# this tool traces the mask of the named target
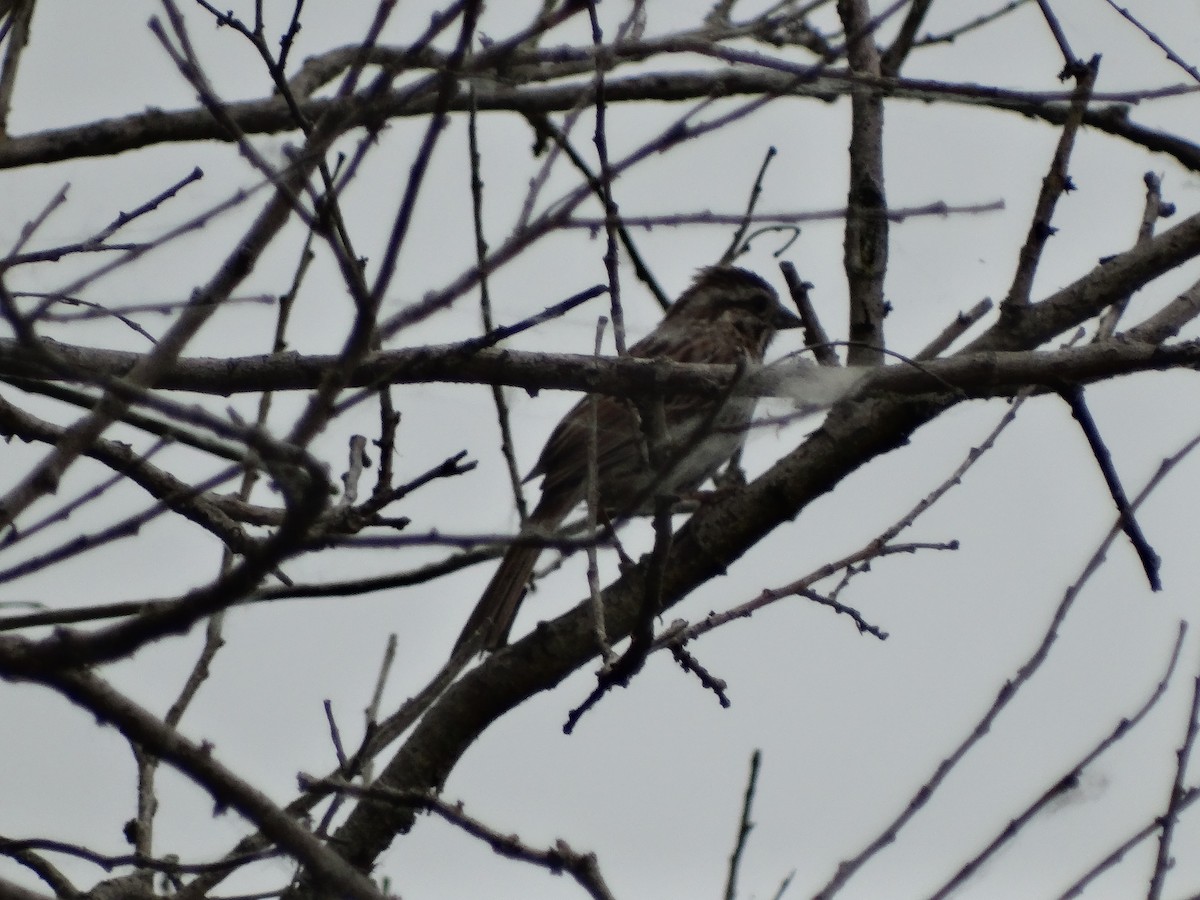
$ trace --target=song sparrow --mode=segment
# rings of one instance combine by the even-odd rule
[[[756,398],[735,396],[719,400],[694,396],[664,397],[661,434],[654,454],[667,468],[657,470],[648,463],[646,432],[633,402],[604,395],[595,400],[597,488],[602,514],[613,519],[652,510],[654,495],[691,493],[720,469],[744,442]],[[659,327],[629,349],[629,355],[644,358],[666,358],[683,362],[735,364],[742,361],[761,363],[767,346],[777,330],[800,326],[800,320],[781,306],[774,290],[758,276],[741,268],[712,267],[701,270],[693,283],[669,309]],[[543,475],[541,499],[527,522],[528,532],[545,535],[557,527],[572,509],[585,500],[592,400],[585,398],[557,424],[527,480]],[[495,649],[505,643],[541,548],[515,545],[509,548],[458,638],[454,651]]]

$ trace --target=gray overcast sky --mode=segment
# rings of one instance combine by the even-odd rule
[[[742,866],[742,896],[768,897],[793,869],[792,897],[809,895],[896,815],[1032,652],[1064,590],[1075,580],[1114,516],[1095,463],[1062,401],[1044,397],[1028,403],[992,452],[910,534],[911,541],[960,541],[962,549],[879,560],[842,598],[890,635],[880,643],[824,608],[794,599],[717,632],[694,646],[703,663],[729,684],[729,710],[660,653],[628,690],[612,693],[566,738],[560,724],[594,683],[588,669],[505,717],[466,754],[445,789],[474,815],[539,847],[560,839],[594,852],[618,897],[693,898],[720,894],[752,749],[764,750],[751,842]],[[843,898],[924,897],[1147,697],[1162,674],[1181,619],[1192,618],[1200,575],[1195,514],[1200,462],[1189,458],[1141,511],[1140,522],[1163,561],[1164,592],[1151,595],[1128,543],[1120,539],[1063,626],[1051,659],[922,814],[844,890]],[[437,668],[492,569],[486,564],[425,586],[368,597],[286,603],[232,612],[214,672],[184,721],[184,732],[282,803],[294,796],[296,772],[325,773],[335,762],[320,701],[330,699],[344,729],[356,737],[389,632],[399,634],[399,655],[384,700],[396,705]],[[1057,131],[1014,114],[895,102],[887,106],[887,186],[890,205],[1005,203],[998,213],[912,220],[893,226],[887,288],[892,348],[914,354],[961,310],[1005,292]],[[1164,807],[1200,654],[1200,636],[1189,634],[1170,693],[1146,722],[955,896],[965,898],[1050,897]],[[0,683],[0,836],[50,836],[125,853],[120,826],[134,814],[133,765],[122,739],[41,688]],[[766,210],[830,210],[844,205],[848,102],[780,101],[726,131],[631,172],[614,188],[623,213],[741,209],[766,148],[777,147],[761,207]],[[1004,402],[963,404],[819,500],[669,614],[691,619],[750,598],[859,547],[941,482],[1004,414]],[[40,2],[9,129],[16,135],[159,107],[190,107],[194,97],[145,26],[157,5]],[[0,172],[6,246],[68,180],[69,201],[40,234],[43,242],[77,240],[200,165],[206,179],[127,237],[143,240],[256,180],[229,145],[184,143],[104,159]],[[509,533],[516,525],[487,390],[441,385],[399,390],[401,480],[464,448],[481,464],[474,473],[423,489],[403,511],[424,529]],[[1033,293],[1044,296],[1132,243],[1142,205],[1142,172],[1155,171],[1184,216],[1197,209],[1196,180],[1172,161],[1084,130],[1070,170],[1078,189],[1063,199]],[[64,606],[173,594],[211,579],[220,553],[185,523],[160,523],[139,537],[0,588],[0,602],[50,598]],[[406,898],[581,896],[573,882],[505,859],[449,826],[423,817],[378,868]],[[1131,494],[1199,427],[1195,376],[1142,375],[1087,391],[1094,413]],[[397,309],[472,265],[465,119],[456,117],[442,140],[387,307]],[[1059,53],[1032,3],[991,29],[915,55],[908,76],[1058,91]],[[208,277],[262,202],[257,200],[95,286],[89,300],[128,303],[184,298]],[[602,241],[580,232],[558,237],[497,273],[492,284],[499,322],[512,322],[605,278]],[[1186,77],[1099,0],[1054,3],[1077,55],[1103,54],[1099,92],[1181,83]],[[363,255],[378,256],[424,122],[392,121],[345,202]],[[178,776],[164,773],[157,848],[193,861],[226,851],[245,827]],[[528,131],[508,117],[481,118],[489,235],[496,243],[515,220],[531,174]],[[845,333],[840,221],[809,224],[785,254],[809,281],[827,328]],[[271,87],[249,47],[188,6],[193,40],[214,86],[229,100],[264,96]],[[105,675],[157,712],[172,701],[201,644],[198,633],[156,645]],[[298,305],[289,345],[302,352],[334,352],[343,340],[349,312],[335,267],[321,258]],[[677,294],[729,241],[727,228],[654,229],[639,244],[668,293]],[[213,321],[189,352],[245,355],[268,351],[274,311],[250,304]],[[313,554],[286,567],[296,581],[336,580],[414,567],[421,552]],[[296,58],[358,39],[373,5],[309,2]],[[518,455],[527,469],[572,395],[510,392]],[[526,602],[518,632],[575,604],[584,593],[583,559],[573,558]],[[1127,3],[1194,64],[1200,23],[1194,3]],[[511,342],[519,348],[591,352],[595,303]],[[609,135],[615,156],[635,146],[680,110],[610,108]],[[478,330],[477,309],[466,301],[401,336],[395,346],[459,339]],[[818,419],[756,432],[745,457],[751,476],[794,447]],[[1106,876],[1088,897],[1143,893],[1156,845],[1149,841]],[[299,229],[260,265],[240,295],[285,290],[303,237]],[[1196,99],[1192,96],[1138,107],[1136,120],[1197,140]],[[1200,891],[1196,816],[1183,818],[1170,896]],[[341,418],[316,444],[337,472],[349,434],[376,430],[367,408]],[[62,329],[61,339],[144,350],[142,337],[112,322]],[[97,264],[86,258],[19,274],[21,290],[54,290]],[[638,337],[656,324],[658,307],[624,267],[628,329]],[[71,520],[83,531],[146,502],[129,487]],[[784,238],[766,234],[740,262],[784,289],[773,254]],[[649,34],[699,22],[705,3],[650,9]],[[1195,279],[1193,265],[1134,298],[1131,321]],[[996,3],[936,3],[928,31],[959,25]],[[223,895],[278,886],[289,873],[280,863],[222,885]],[[384,41],[405,41],[435,7],[402,3]],[[493,3],[480,30],[500,38],[521,18]],[[7,444],[8,471],[21,472],[42,450]],[[279,159],[294,135],[253,139],[268,159]],[[97,469],[77,467],[59,498],[90,487]],[[283,430],[301,401],[280,397],[272,420]],[[101,875],[93,866],[65,863],[83,886]],[[0,875],[36,886],[19,868],[0,860]],[[575,182],[564,168],[551,180],[548,197]],[[253,416],[250,397],[213,403]],[[647,527],[634,523],[630,547],[649,547]],[[555,42],[589,40],[582,21]],[[628,4],[602,5],[610,29]],[[289,5],[267,3],[276,30]]]

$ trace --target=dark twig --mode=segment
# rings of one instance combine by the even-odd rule
[[[1113,729],[1070,769],[1022,812],[1010,820],[1001,833],[941,887],[929,896],[930,900],[944,900],[965,884],[973,875],[1007,843],[1019,834],[1024,827],[1056,800],[1077,787],[1084,770],[1137,726],[1165,694],[1178,662],[1187,628],[1186,623],[1180,622],[1174,646],[1169,658],[1166,670],[1148,697],[1132,715],[1121,719]]]
[[[593,142],[596,149],[599,168],[599,195],[604,209],[606,248],[603,258],[608,280],[611,319],[617,356],[626,354],[625,326],[620,289],[617,246],[617,226],[620,220],[620,211],[613,194],[613,171],[609,159],[606,120],[605,70],[609,64],[606,58],[603,34],[596,11],[596,0],[586,0],[596,58],[596,64],[593,79],[595,120]]]
[[[819,604],[827,606],[840,614],[846,615],[853,619],[860,633],[869,634],[882,641],[888,638],[889,634],[878,627],[867,622],[858,611],[841,603],[830,597],[826,597],[810,589],[801,589],[795,593]],[[918,545],[907,545],[901,549],[895,546],[888,548],[893,552],[914,552]],[[955,549],[949,545],[936,545],[940,549]],[[849,575],[854,569],[848,566],[844,571]],[[930,548],[935,545],[923,545]]]
[[[897,834],[933,796],[946,778],[966,755],[991,729],[998,716],[1044,664],[1053,645],[1057,641],[1059,629],[1085,586],[1102,566],[1112,542],[1122,530],[1119,521],[1101,542],[1076,581],[1064,594],[1053,614],[1039,645],[1020,667],[1012,678],[1005,682],[992,705],[978,721],[968,736],[944,759],[911,799],[903,811],[873,840],[856,856],[841,863],[833,877],[815,896],[827,900],[836,894],[867,861],[895,840]],[[1193,452],[1200,443],[1200,434],[1187,441],[1181,449],[1163,462],[1131,505],[1135,510],[1179,463]]]
[[[336,779],[317,780],[303,774],[300,778],[301,786],[307,790],[316,789],[341,792],[355,797],[410,807],[414,806],[432,812],[472,836],[484,841],[497,853],[505,857],[531,863],[543,867],[553,874],[568,873],[594,900],[615,900],[601,876],[595,855],[591,853],[577,853],[563,840],[557,840],[553,848],[540,850],[523,843],[515,835],[502,833],[463,812],[462,803],[452,804],[432,795],[396,791],[378,787],[362,787]]]
[[[438,79],[436,101],[407,177],[403,194],[382,253],[378,269],[370,289],[370,310],[362,310],[373,319],[395,274],[399,253],[410,227],[418,195],[424,183],[428,167],[438,140],[448,121],[447,112],[451,98],[457,92],[458,73],[472,43],[481,6],[481,2],[468,2],[463,6],[461,27],[454,49]]]
[[[60,522],[66,521],[76,510],[101,497],[115,486],[125,483],[129,476],[128,472],[118,469],[112,476],[98,483],[71,500],[64,503],[38,520],[20,529],[10,528],[0,542],[0,546],[5,550]],[[167,441],[159,440],[145,452],[135,457],[131,454],[131,462],[140,467],[145,467],[152,457],[167,445]],[[10,434],[9,424],[4,415],[5,404],[0,403],[0,433]]]
[[[880,62],[880,73],[886,77],[896,77],[915,44],[917,34],[932,4],[932,0],[913,0],[896,37],[882,56]]]
[[[479,148],[474,85],[471,89],[472,104],[469,112],[467,128],[472,214],[477,264],[480,269],[479,285],[481,322],[485,335],[495,330],[493,318],[488,274],[486,266],[488,247],[483,227],[483,182],[481,172],[481,153]],[[490,388],[501,438],[501,453],[505,463],[520,523],[523,527],[528,517],[528,507],[523,488],[523,481],[516,457],[507,402],[502,385],[492,384]]]
[[[1068,175],[1068,164],[1078,132],[1091,97],[1099,67],[1099,57],[1095,56],[1087,65],[1069,58],[1067,71],[1076,81],[1072,102],[1047,173],[1043,180],[1026,240],[1020,252],[1018,264],[1010,288],[1001,308],[1002,313],[1015,313],[1017,309],[1029,305],[1034,277],[1047,241],[1055,232],[1051,222],[1059,197],[1075,188]],[[1047,11],[1044,0],[1039,1]]]
[[[601,512],[598,471],[598,395],[592,393],[589,397],[588,434],[586,453],[586,521],[587,534],[596,535]],[[592,600],[593,624],[598,647],[605,666],[611,665],[615,658],[607,637],[603,607],[601,600],[597,554],[595,544],[590,542],[586,548],[587,562],[587,582]],[[597,321],[594,344],[594,354],[599,357],[607,319],[601,315]]]
[[[480,337],[466,340],[456,345],[462,353],[466,354],[490,347],[515,335],[533,328],[547,321],[557,318],[580,305],[607,292],[609,288],[604,285],[594,285],[544,309],[536,314],[511,325],[493,328]]]
[[[490,348],[506,339],[557,317],[607,291],[607,286],[597,285],[550,306],[538,313],[512,325],[495,328],[486,334],[459,342],[448,348],[453,367],[457,368],[468,364],[469,358]],[[339,415],[374,395],[384,385],[391,384],[395,371],[382,371],[374,378],[361,381],[355,379],[352,371],[348,370],[344,374],[350,383],[365,383],[366,389],[352,394],[335,405],[332,415]],[[487,379],[488,384],[499,385],[504,383],[495,379]],[[506,351],[502,354],[505,358],[511,355],[511,351]]]
[[[928,35],[917,41],[917,46],[923,46],[941,43],[953,43],[957,38],[990,24],[1031,1],[1029,0],[1010,0],[1006,4],[991,12],[980,16],[961,25],[941,33]]]
[[[54,547],[0,571],[0,584],[17,580],[112,542],[135,536],[145,524],[168,512],[181,513],[246,552],[256,544],[231,523],[222,523],[223,516],[218,511],[203,505],[203,495],[236,475],[236,469],[227,469],[194,486],[181,487],[178,493],[170,493],[139,511],[116,521],[106,527],[68,537]],[[153,468],[143,464],[141,468],[148,472]]]
[[[1162,203],[1161,182],[1158,176],[1152,172],[1146,172],[1143,177],[1146,188],[1144,205],[1136,239],[1135,246],[1141,246],[1150,241],[1153,236],[1155,224],[1160,217],[1168,217],[1174,214],[1174,205]],[[1098,341],[1108,340],[1115,333],[1116,327],[1130,300],[1130,296],[1126,295],[1113,303],[1100,317],[1093,340]]]
[[[1109,5],[1124,18],[1136,27],[1139,31],[1165,54],[1168,60],[1186,72],[1194,80],[1200,83],[1200,70],[1188,63],[1180,55],[1176,53],[1156,34],[1141,22],[1126,8],[1119,6],[1112,0],[1105,0]]]
[[[1175,774],[1166,809],[1159,820],[1162,826],[1154,870],[1146,900],[1157,900],[1161,897],[1166,875],[1175,862],[1171,855],[1171,844],[1179,817],[1181,804],[1185,797],[1187,764],[1192,755],[1200,729],[1200,674],[1194,679],[1192,700],[1186,734],[1183,743],[1176,752]]]
[[[908,528],[954,486],[959,484],[964,476],[992,447],[1006,428],[1012,423],[1027,394],[1025,392],[1014,401],[991,432],[978,446],[973,448],[956,470],[898,520],[857,551],[822,566],[805,576],[781,588],[763,591],[759,596],[721,613],[714,613],[688,628],[683,639],[689,640],[735,619],[749,616],[759,609],[788,596],[801,594],[826,578],[885,555],[903,552],[915,552],[920,545],[891,543],[899,534]],[[955,541],[944,545],[935,545],[935,549],[956,550],[958,545]],[[855,619],[862,632],[861,622]],[[851,613],[848,609],[837,612]]]
[[[53,302],[68,306],[79,307],[91,310],[91,313],[85,316],[77,316],[73,318],[112,318],[119,322],[146,339],[151,343],[156,343],[156,338],[140,324],[121,312],[107,308],[102,304],[77,298],[70,298],[63,296],[53,298]],[[43,322],[68,320],[68,316],[57,316],[48,311],[53,308],[48,304],[44,302],[38,306],[37,319]],[[21,296],[38,296],[23,293]],[[109,247],[97,249],[114,249]]]
[[[1151,589],[1155,591],[1161,590],[1160,559],[1145,537],[1133,513],[1109,451],[1085,401],[1083,388],[1075,386],[1060,391],[1060,395],[1069,406],[1085,437],[1104,478],[1119,515],[1122,528],[1138,556]]]
[[[198,98],[228,140],[236,144],[241,155],[288,199],[293,213],[309,227],[315,226],[311,214],[305,209],[295,188],[284,179],[251,142],[210,83],[195,52],[183,16],[173,0],[161,0],[174,36],[174,43],[157,16],[150,19],[149,28],[181,74],[196,92]]]
[[[1070,73],[1072,69],[1078,65],[1078,59],[1072,51],[1064,31],[1048,0],[1036,0],[1064,59],[1064,74]]]
[[[57,842],[37,840],[11,841],[0,837],[0,855],[7,857],[31,871],[54,891],[55,898],[67,898],[79,896],[81,892],[61,870],[37,851],[45,849],[58,850]],[[29,892],[28,895],[15,894],[11,900],[49,900],[42,895]],[[4,881],[0,881],[0,897],[9,900],[7,885]],[[63,851],[69,853],[75,850],[90,853],[84,848],[68,845],[70,849]]]
[[[749,835],[754,825],[750,819],[752,806],[756,790],[762,755],[760,749],[755,749],[752,755],[747,783],[743,801],[738,831],[730,858],[724,895],[725,900],[735,900],[738,873]]]
[[[530,112],[525,115],[540,141],[548,136],[555,144],[554,150],[560,151],[584,178],[592,191],[598,198],[603,194],[600,180],[580,153],[570,142],[563,129],[556,127],[547,116]],[[623,216],[615,222],[617,234],[636,275],[653,294],[661,309],[666,310],[672,302],[649,269],[631,235],[627,218]],[[562,223],[562,228],[584,227],[590,230],[598,230],[607,226],[607,219],[589,219],[582,217],[572,217]]]
[[[59,190],[42,208],[35,217],[22,226],[18,238],[4,259],[5,268],[8,264],[8,260],[18,257],[21,250],[50,216],[66,202],[69,183],[62,186]]]
[[[223,633],[224,613],[220,612],[207,619],[204,644],[179,693],[163,718],[164,726],[176,730],[185,713],[208,678],[213,660],[224,645]],[[158,809],[158,801],[155,789],[160,758],[135,742],[130,742],[138,767],[138,812],[134,845],[141,854],[150,855],[153,845],[154,819]],[[233,564],[234,556],[226,546],[222,554],[221,570],[226,573]],[[240,496],[244,499],[249,496],[249,467],[243,477]]]
[[[345,770],[338,769],[325,780],[306,784],[305,792],[286,807],[284,811],[288,816],[298,818],[307,815],[326,797],[334,792],[334,787],[327,785],[329,779],[347,779],[365,767],[365,762],[380,752],[415,722],[457,676],[468,662],[465,658],[451,659],[418,694],[408,700],[393,714],[364,736],[363,743],[348,762]],[[242,839],[224,859],[234,859],[246,854],[258,852],[271,845],[270,836],[261,832]],[[202,900],[222,877],[218,875],[199,877],[177,895],[182,900]]]
[[[757,597],[722,612],[713,612],[678,635],[670,630],[658,639],[659,643],[671,646],[674,639],[689,641],[737,619],[749,617],[758,610],[790,596],[802,596],[852,618],[860,633],[869,633],[883,641],[887,638],[887,633],[868,623],[857,611],[834,600],[813,592],[808,586],[839,573],[843,573],[843,581],[838,590],[853,573],[866,570],[862,565],[876,559],[902,553],[911,554],[924,549],[952,551],[959,549],[957,542],[952,541],[943,544],[913,543],[877,545],[874,541],[858,551],[834,562],[823,565],[813,572],[783,588],[763,590]]]
[[[11,108],[11,102],[21,56],[28,43],[31,19],[34,11],[35,0],[10,0],[6,4],[8,16],[0,18],[5,18],[3,31],[0,31],[0,40],[7,38],[2,66],[0,66],[0,137],[6,137],[8,133],[8,119]]]
[[[1065,891],[1059,896],[1057,900],[1072,900],[1082,895],[1089,884],[1120,861],[1139,844],[1161,830],[1162,824],[1160,817],[1156,817],[1152,821],[1145,825],[1119,845],[1078,879]],[[1176,805],[1175,810],[1178,814],[1193,805],[1200,797],[1200,788],[1193,787],[1187,790]]]
[[[307,828],[274,804],[265,795],[238,777],[216,760],[211,750],[187,739],[120,694],[88,668],[78,667],[45,673],[38,681],[117,728],[127,740],[141,744],[150,752],[166,760],[209,792],[218,805],[232,807],[265,832],[283,851],[292,855],[332,894],[366,900],[382,900],[382,896],[369,880],[309,832]],[[0,672],[10,676],[16,674],[11,667],[20,653],[12,646],[0,643]]]
[[[331,741],[340,768],[346,768],[348,760],[342,740],[340,731],[333,712],[332,702],[326,698],[323,702],[323,707],[329,729]]]
[[[484,532],[452,533],[436,528],[421,532],[398,534],[393,533],[349,536],[344,539],[335,534],[321,532],[312,537],[321,547],[333,542],[358,549],[392,549],[410,547],[454,547],[469,549],[485,545],[492,547],[529,546],[566,551],[573,551],[586,548],[590,544],[607,544],[615,540],[607,525],[595,536],[581,535],[577,537],[565,532],[575,530],[568,527],[561,533],[546,533],[532,529],[512,535]],[[395,528],[394,523],[372,519],[364,524]]]
[[[135,314],[150,313],[161,315],[171,315],[187,305],[187,301],[167,301],[123,304],[119,306],[108,306],[97,303],[84,302],[81,298],[56,292],[13,291],[15,299],[29,298],[78,307],[78,312],[48,312],[48,304],[44,303],[39,314],[40,321],[64,323],[93,320],[117,316],[130,316]],[[240,303],[274,305],[277,298],[264,294],[240,296],[231,296],[221,305],[226,306]]]
[[[745,223],[793,227],[804,222],[821,222],[843,220],[852,213],[849,207],[820,210],[803,210],[745,213],[724,213],[707,210],[658,214],[636,215],[623,214],[621,221],[621,227],[647,229],[703,225],[720,227],[739,226]],[[913,218],[935,217],[942,218],[961,215],[977,215],[1005,210],[1003,199],[973,204],[949,204],[944,201],[936,201],[918,206],[897,207],[881,210],[863,210],[863,218],[883,218],[890,222],[902,223]],[[570,217],[562,223],[563,228],[596,231],[604,226],[603,219],[581,215]],[[771,230],[763,227],[758,233]]]
[[[986,297],[966,312],[959,312],[955,319],[944,330],[916,355],[915,360],[925,360],[935,358],[945,351],[960,337],[987,314],[993,307],[993,302]]]
[[[486,548],[456,553],[447,558],[409,571],[349,581],[266,586],[248,594],[234,605],[275,602],[290,599],[325,599],[336,597],[357,596],[427,583],[476,564],[495,559],[502,551],[490,546]],[[44,626],[55,626],[137,616],[167,609],[175,601],[168,599],[151,599],[48,610],[0,617],[0,632]],[[482,542],[478,537],[469,542],[475,546]],[[45,603],[28,604],[44,608]]]
[[[803,325],[806,346],[811,347],[818,362],[824,366],[839,366],[840,362],[820,321],[809,295],[812,284],[803,281],[792,263],[785,261],[779,264]]]
[[[373,496],[360,507],[352,510],[352,514],[369,517],[380,511],[385,506],[404,498],[418,489],[438,479],[454,477],[468,473],[476,468],[477,462],[466,459],[467,451],[463,450],[452,455],[401,485],[393,488],[385,494]]]
[[[158,209],[162,204],[176,196],[179,192],[189,185],[200,180],[204,177],[204,173],[199,167],[195,167],[190,173],[149,200],[129,212],[121,211],[111,223],[95,235],[88,239],[87,243],[97,245],[101,244],[118,231],[137,219]]]
[[[727,682],[715,676],[690,653],[683,646],[683,632],[664,639],[675,660],[685,673],[693,674],[697,677],[704,688],[715,694],[722,708],[728,708],[732,705],[727,693]]]
[[[569,712],[562,732],[570,735],[585,712],[594,707],[613,687],[627,687],[632,678],[641,671],[649,654],[654,648],[653,623],[660,610],[662,581],[662,574],[672,544],[671,512],[676,499],[669,496],[654,497],[654,524],[655,540],[646,577],[643,583],[642,601],[637,620],[632,630],[630,643],[623,654],[599,673],[596,685],[583,702]]]
[[[777,154],[776,148],[772,146],[767,150],[753,184],[747,201],[747,205],[742,220],[738,225],[726,249],[719,258],[718,265],[728,265],[747,249],[743,242],[754,216],[754,212],[761,197],[763,184],[768,167]]]
[[[405,732],[436,700],[461,672],[470,660],[467,656],[450,659],[429,681],[421,690],[401,704],[397,710],[369,730],[351,762],[350,772],[355,771],[359,760],[371,760],[389,744]]]
[[[187,863],[171,858],[160,859],[137,854],[112,855],[99,853],[89,848],[61,841],[41,838],[13,839],[0,837],[0,855],[10,856],[29,851],[39,851],[57,853],[88,861],[107,871],[134,866],[169,873],[190,873],[232,870],[245,864],[280,857],[280,851],[272,850],[255,853],[214,862]]]
[[[364,741],[372,736],[379,727],[379,711],[381,706],[383,693],[394,661],[398,644],[397,635],[393,632],[388,638],[374,689],[369,703],[364,712]],[[363,780],[367,782],[373,780],[371,770],[372,757],[364,756],[360,767]]]
[[[371,495],[378,497],[389,495],[394,481],[395,469],[396,439],[401,417],[393,403],[391,385],[380,387],[377,395],[379,402],[379,438],[374,441],[379,457],[376,481]]]
[[[280,39],[280,51],[276,67],[282,72],[286,72],[288,58],[296,37],[301,30],[300,19],[305,0],[295,0],[292,17],[286,30]]]

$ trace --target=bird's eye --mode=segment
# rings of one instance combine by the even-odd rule
[[[758,314],[763,314],[767,312],[771,306],[771,298],[765,294],[761,293],[756,293],[750,299],[748,305],[751,310]]]

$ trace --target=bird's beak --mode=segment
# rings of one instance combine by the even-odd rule
[[[804,326],[803,323],[799,317],[788,310],[781,305],[777,305],[773,315],[771,323],[774,328],[778,330],[792,329]]]

